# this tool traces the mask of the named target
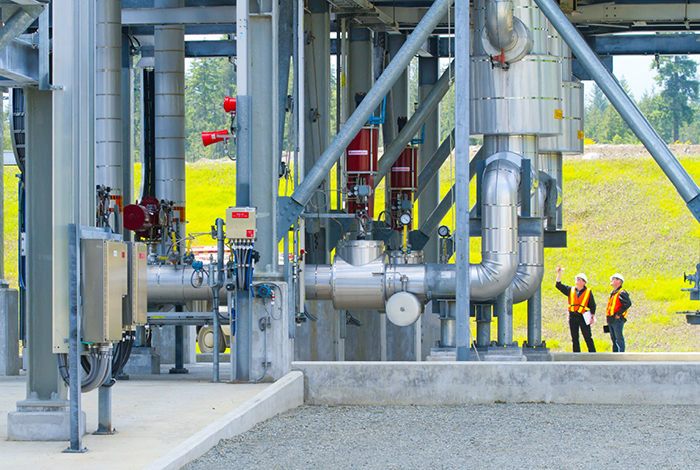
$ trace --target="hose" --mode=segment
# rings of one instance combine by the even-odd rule
[[[87,356],[81,356],[81,364],[86,374],[81,380],[81,392],[86,393],[95,389],[104,384],[109,377],[110,367],[112,359],[112,350],[107,346],[101,346],[99,351],[95,351],[93,347]],[[70,384],[70,378],[67,354],[57,354],[59,373],[66,384]]]

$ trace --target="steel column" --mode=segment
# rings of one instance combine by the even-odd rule
[[[495,314],[498,318],[497,325],[497,337],[499,346],[511,346],[513,342],[513,301],[512,288],[510,285],[504,292],[496,297]]]
[[[418,158],[419,170],[423,170],[429,162],[433,154],[440,147],[440,114],[438,105],[427,117],[425,121],[425,132],[423,145],[419,145]],[[435,58],[419,57],[418,97],[421,103],[426,99],[437,83],[439,72],[439,60]],[[436,177],[427,183],[425,188],[418,200],[418,220],[419,224],[426,220],[440,200],[440,180],[438,171]],[[431,237],[431,240],[423,248],[425,263],[438,263],[438,242],[437,237]]]
[[[577,58],[590,74],[612,104],[637,137],[644,145],[660,167],[675,187],[696,219],[700,222],[700,189],[639,110],[610,71],[606,69],[598,57],[590,48],[581,35],[553,0],[535,0],[536,4],[569,46]]]
[[[133,144],[133,135],[132,131],[133,125],[134,106],[133,93],[133,63],[131,54],[129,37],[122,35],[121,39],[122,43],[121,54],[121,80],[122,88],[121,92],[122,122],[122,179],[123,185],[122,190],[123,200],[125,205],[134,202],[133,195],[133,158],[132,154]],[[133,236],[132,231],[126,230],[123,236],[125,241],[131,241]]]
[[[52,407],[54,411],[65,411],[67,404],[67,388],[58,374],[56,358],[52,349],[52,293],[53,279],[52,272],[47,269],[46,260],[52,259],[53,247],[53,227],[47,223],[52,217],[52,144],[51,134],[45,131],[52,128],[52,92],[29,88],[24,89],[26,109],[26,205],[27,246],[26,269],[27,295],[27,347],[25,351],[27,367],[27,400],[18,403],[18,411],[22,406]]]
[[[348,63],[347,80],[346,85],[348,90],[349,112],[355,112],[356,108],[356,103],[355,98],[357,93],[361,93],[368,94],[373,85],[374,79],[373,68],[373,53],[372,34],[371,30],[351,24],[349,31],[348,54]]]
[[[469,303],[470,299],[469,264],[469,212],[470,208],[469,193],[469,156],[470,88],[469,84],[470,50],[470,18],[470,3],[466,0],[457,0],[455,7],[455,129],[456,164],[455,172],[456,216],[455,251],[456,274],[457,278],[456,313],[457,334],[456,343],[456,361],[466,361],[470,359]]]
[[[541,296],[541,289],[540,287],[527,302],[527,342],[529,347],[536,347],[541,345],[542,341]]]
[[[407,66],[411,59],[445,14],[454,0],[437,0],[426,13],[404,45],[394,61],[392,61],[363,101],[360,106],[326,150],[317,163],[306,175],[304,182],[297,188],[292,196],[281,209],[278,215],[279,224],[281,228],[280,232],[291,226],[320,184],[327,173],[346,149],[348,145],[376,108]],[[282,238],[278,233],[278,240]]]

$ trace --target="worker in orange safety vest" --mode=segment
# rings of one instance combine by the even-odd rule
[[[586,286],[587,282],[587,276],[583,273],[576,274],[574,287],[568,286],[561,283],[561,277],[563,269],[560,264],[557,268],[556,288],[569,298],[569,324],[573,347],[573,352],[580,352],[579,329],[583,336],[589,352],[594,353],[596,352],[594,341],[593,342],[590,325],[595,321],[596,304],[592,291]]]
[[[628,310],[632,303],[627,292],[622,287],[624,280],[623,275],[616,273],[610,277],[610,284],[613,289],[609,296],[606,314],[606,319],[611,337],[613,352],[625,352],[625,340],[623,334],[623,328],[627,320],[626,318]]]

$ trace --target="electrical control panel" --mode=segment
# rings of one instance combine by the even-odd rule
[[[228,207],[226,214],[226,238],[233,240],[248,240],[252,241],[256,239],[256,208],[252,207]]]
[[[145,325],[147,322],[147,286],[148,282],[147,269],[147,246],[142,243],[131,242],[129,245],[129,290],[130,308],[125,309],[123,323],[125,328],[137,325]]]
[[[129,247],[126,243],[101,239],[82,239],[81,244],[81,263],[83,306],[83,337],[85,342],[92,343],[103,343],[120,341],[122,337],[123,309],[128,291],[128,253]]]

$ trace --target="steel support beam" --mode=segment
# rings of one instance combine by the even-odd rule
[[[605,68],[596,54],[592,51],[578,31],[568,19],[553,0],[534,0],[541,10],[560,34],[576,56],[588,71],[615,108],[637,137],[641,141],[675,187],[696,219],[700,222],[700,189],[639,110],[626,93],[615,77]],[[665,13],[665,8],[658,11]],[[700,4],[694,6],[700,9]]]
[[[439,148],[435,151],[430,159],[422,168],[418,177],[418,186],[415,195],[418,198],[435,176],[439,174],[441,167],[454,149],[454,142],[455,130],[453,129],[449,136],[443,141]]]
[[[386,94],[403,72],[414,55],[452,4],[453,0],[437,0],[426,14],[421,22],[408,39],[395,59],[389,65],[385,71],[369,92],[361,104],[326,150],[317,163],[306,175],[305,179],[281,208],[278,217],[278,240],[294,222],[332,167],[367,120],[381,102]]]
[[[122,24],[126,26],[135,25],[173,25],[196,24],[233,24],[236,17],[236,6],[212,6],[207,8],[195,7],[175,7],[147,9],[122,9]],[[154,4],[158,5],[157,0]]]
[[[418,170],[422,171],[430,162],[432,155],[440,147],[440,115],[439,104],[428,114],[424,123],[425,129],[423,141],[418,150]],[[422,104],[437,85],[439,72],[439,59],[431,57],[419,57],[418,84],[418,98]],[[434,178],[426,183],[424,190],[418,199],[418,223],[420,224],[427,219],[440,200],[440,193],[439,170]],[[437,237],[433,237],[423,248],[425,263],[438,263],[438,242]]]
[[[39,16],[44,10],[44,6],[33,6],[35,7],[20,8],[13,14],[10,17],[0,29],[0,51],[8,45],[18,36],[26,31],[26,30]]]
[[[438,107],[441,100],[447,92],[452,84],[452,80],[454,76],[454,62],[452,62],[426,96],[397,137],[386,149],[378,163],[378,174],[375,178],[375,187],[379,184],[384,177],[388,174],[392,166],[401,154],[410,141],[419,131],[423,123],[427,122],[434,110]]]
[[[593,51],[600,55],[652,55],[656,54],[665,55],[677,55],[700,54],[700,34],[640,34],[636,35],[587,36],[586,40]]]
[[[14,39],[7,47],[0,51],[0,86],[9,87],[22,87],[26,85],[36,85],[39,81],[39,49],[34,48],[29,44],[21,40]]]

